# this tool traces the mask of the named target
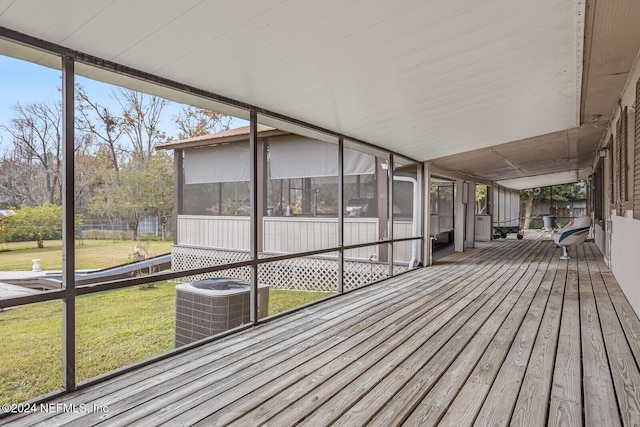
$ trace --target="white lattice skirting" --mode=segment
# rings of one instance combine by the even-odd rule
[[[338,280],[338,262],[335,257],[315,256],[278,261],[261,264],[258,270],[258,282],[268,285],[273,289],[336,292]],[[203,267],[249,260],[249,254],[245,252],[178,246],[174,246],[172,250],[172,271],[181,271]],[[389,267],[386,263],[345,260],[344,265],[344,287],[348,290],[388,277]],[[250,267],[245,267],[198,275],[188,276],[181,279],[186,282],[190,282],[213,277],[233,277],[249,281],[250,277]],[[395,264],[394,269],[394,275],[406,271],[409,267]]]

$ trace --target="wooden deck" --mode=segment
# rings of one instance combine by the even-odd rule
[[[516,425],[523,426],[546,425],[607,426],[640,424],[640,323],[593,243],[588,243],[570,251],[573,260],[560,261],[560,250],[542,234],[528,234],[524,240],[507,239],[494,242],[463,254],[453,254],[431,268],[421,269],[326,302],[69,395],[54,402],[84,406],[89,412],[36,413],[0,421],[14,421],[17,425],[58,424],[86,426],[106,421],[106,425],[237,425],[241,426],[334,425]]]

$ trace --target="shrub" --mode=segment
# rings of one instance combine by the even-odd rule
[[[86,230],[82,230],[82,239],[89,240],[131,240],[131,233],[126,231],[119,230],[111,231],[113,230],[91,229]]]
[[[5,225],[9,241],[37,241],[38,248],[44,248],[44,240],[62,239],[62,206],[49,204],[39,207],[33,207],[25,206],[15,210],[15,214],[5,218]]]

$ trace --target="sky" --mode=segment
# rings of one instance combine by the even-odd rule
[[[61,71],[48,68],[24,61],[0,55],[0,125],[8,125],[10,120],[14,115],[13,108],[18,102],[24,106],[29,104],[56,100],[60,98]],[[75,81],[81,84],[94,101],[118,112],[120,108],[111,95],[114,86],[104,83],[77,76]],[[181,104],[170,102],[163,112],[161,129],[173,139],[177,139],[177,129],[172,119],[182,108]],[[9,135],[0,129],[0,154],[11,147],[11,143]],[[232,128],[247,125],[243,119],[234,119],[231,124]]]

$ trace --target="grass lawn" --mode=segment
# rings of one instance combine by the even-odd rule
[[[77,382],[81,381],[169,350],[173,348],[175,297],[175,282],[159,282],[155,287],[143,290],[135,287],[81,296],[76,299],[76,310]],[[61,388],[62,332],[62,301],[52,301],[0,311],[0,403],[18,403]],[[270,290],[269,315],[307,303],[329,295],[329,293],[294,291]],[[6,252],[2,252],[0,257],[4,266]],[[127,242],[130,248],[132,242]]]
[[[151,257],[171,252],[172,241],[143,241],[142,243],[129,240],[122,241],[100,240],[84,240],[82,244],[76,243],[76,269],[100,269],[131,262],[134,246],[145,247]],[[41,269],[46,270],[60,270],[62,266],[62,241],[44,241],[44,248],[38,249],[35,242],[15,242],[0,244],[0,271],[30,271],[32,267],[32,259],[41,258]]]

